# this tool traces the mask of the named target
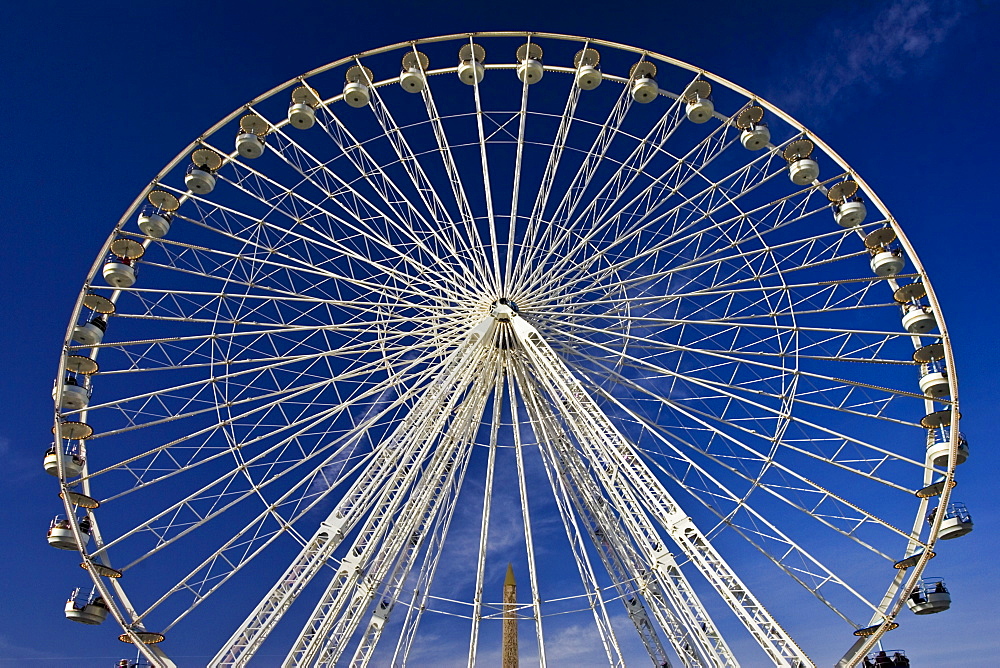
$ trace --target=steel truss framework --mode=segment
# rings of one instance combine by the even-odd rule
[[[65,512],[91,516],[90,542],[74,528],[86,567],[127,639],[156,665],[173,666],[162,646],[214,653],[211,666],[240,666],[280,652],[286,665],[492,664],[499,653],[500,581],[510,560],[520,576],[521,647],[542,665],[572,660],[621,666],[645,656],[655,665],[732,666],[769,660],[780,667],[857,662],[889,630],[932,554],[942,516],[923,522],[932,507],[947,507],[959,453],[956,375],[941,310],[914,250],[875,193],[828,147],[780,110],[728,81],[663,56],[604,41],[537,33],[495,33],[444,37],[387,47],[335,62],[277,87],[220,121],[169,164],[127,212],[108,240],[135,239],[143,248],[134,286],[103,286],[103,250],[73,312],[56,385],[56,440],[86,458],[79,476],[58,463]],[[789,184],[789,156],[800,156],[805,138],[823,172],[809,184]],[[837,225],[831,207],[850,200],[845,183],[856,184],[869,209],[864,222]],[[66,404],[81,365],[73,355],[99,361],[84,407]],[[200,194],[184,186],[183,161],[206,149],[194,165],[210,172],[215,188]],[[134,220],[143,207],[170,223],[155,239],[137,232]],[[741,145],[747,117],[757,129],[765,117],[771,142],[754,152]],[[919,306],[934,314],[933,329],[906,331],[900,310]],[[315,125],[303,131],[285,119],[289,98],[312,109]],[[100,313],[108,318],[101,342],[81,343],[78,329]],[[233,134],[255,134],[264,154],[250,157],[229,148]],[[916,380],[944,369],[948,391],[926,397]],[[895,251],[905,268],[876,276],[870,258]],[[641,77],[655,78],[658,98],[643,105],[633,93]],[[707,122],[691,122],[691,109],[712,91],[715,102]],[[586,91],[576,83],[587,66],[600,67],[604,83]],[[947,465],[936,466],[923,450],[948,442]],[[545,78],[521,81],[530,57],[538,61]],[[400,89],[400,59],[417,94]],[[166,636],[164,644],[144,644],[152,631]],[[347,105],[361,85],[366,101]]]

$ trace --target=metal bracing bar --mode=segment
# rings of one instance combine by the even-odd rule
[[[377,489],[381,480],[391,475],[400,464],[404,448],[400,436],[407,434],[410,423],[404,420],[375,454],[371,463],[329,516],[272,591],[256,608],[217,656],[215,665],[228,665],[235,660],[238,666],[249,659],[236,660],[241,653],[248,651],[253,653],[290,603],[320,569],[325,561],[366,510],[369,503],[361,503],[366,489]],[[461,353],[461,348],[442,366],[442,372],[446,377]],[[314,544],[324,552],[317,561],[310,553]],[[437,396],[431,389],[426,396],[430,400]],[[234,653],[230,659],[222,659],[227,652]],[[316,541],[322,534],[328,534],[327,538]],[[293,572],[297,574],[295,578],[287,579]],[[309,569],[300,568],[309,563]]]
[[[437,505],[443,497],[445,505],[443,512],[444,522],[449,522],[468,466],[471,446],[478,423],[492,388],[488,382],[490,375],[488,371],[480,379],[484,381],[477,384],[460,408],[452,427],[455,433],[446,433],[441,440],[456,443],[457,451],[433,477],[430,471],[423,476],[431,482],[425,484],[430,491],[430,502]],[[421,524],[408,536],[411,549],[399,544],[403,549],[390,578],[382,587],[383,599],[394,605],[398,598],[402,586],[414,563],[437,512],[431,507],[423,513]],[[351,665],[367,665],[385,623],[388,619],[388,611],[377,610]],[[382,554],[391,556],[397,552],[383,547]],[[444,536],[438,532],[436,543],[439,549]],[[452,472],[455,461],[459,461],[458,474]],[[400,536],[406,541],[407,535],[405,530]],[[440,496],[443,490],[451,493]]]
[[[715,629],[714,624],[686,581],[683,593],[678,591],[675,585],[678,579],[683,577],[679,571],[672,572],[667,569],[674,563],[671,553],[665,549],[656,529],[645,514],[638,498],[617,479],[610,483],[598,472],[608,492],[607,496],[619,512],[633,538],[638,544],[642,554],[633,556],[631,563],[642,566],[633,566],[632,577],[641,584],[641,590],[651,604],[658,601],[670,606],[668,611],[662,612],[656,604],[651,606],[673,647],[687,666],[716,666],[737,665],[735,658]],[[600,528],[602,538],[628,553],[630,546],[617,524],[605,521]],[[576,461],[576,467],[585,472],[586,468],[576,450],[567,444],[564,459]],[[578,425],[575,430],[581,440],[589,437]],[[620,478],[616,471],[615,478]]]
[[[476,108],[476,118],[479,140],[479,149],[482,172],[486,211],[486,216],[489,228],[490,238],[489,246],[492,250],[494,289],[501,295],[504,289],[501,284],[502,278],[499,255],[499,241],[496,224],[491,182],[491,175],[487,153],[487,141],[483,121],[484,113],[482,105],[479,82],[479,77],[473,77],[473,96]],[[470,48],[473,43],[471,35],[469,40]],[[514,221],[510,221],[512,226]]]
[[[410,466],[401,468],[394,479],[382,488],[375,509],[367,520],[314,610],[285,661],[285,666],[311,664],[320,650],[322,641],[336,621],[336,611],[343,606],[346,595],[363,575],[362,564],[366,557],[370,559],[372,550],[379,544],[400,504],[393,500],[405,495],[411,483],[413,483],[422,457],[416,457]]]
[[[440,226],[440,229],[430,229],[445,242],[446,247],[453,255],[472,251],[468,240],[461,236],[459,229],[447,208],[441,200],[431,180],[410,145],[402,129],[395,120],[388,107],[383,102],[377,88],[373,86],[371,90],[372,98],[369,105],[383,130],[384,134],[400,160],[400,164],[407,173],[423,204],[430,215],[430,219]],[[477,280],[484,275],[479,272],[469,272],[465,279],[472,281]],[[479,284],[478,288],[483,289],[485,285]],[[459,242],[463,248],[458,250]],[[451,231],[450,237],[445,235]]]
[[[444,514],[444,518],[438,522],[412,595],[411,602],[399,636],[392,660],[392,666],[405,665],[416,636],[416,632],[426,607],[430,589],[441,555],[443,545],[452,517],[457,500],[457,493]],[[502,385],[503,379],[500,374],[496,374],[494,380],[493,428],[490,432],[490,453],[488,459],[487,478],[484,495],[484,526],[481,532],[480,556],[478,563],[477,590],[480,594],[476,604],[481,606],[482,579],[485,562],[485,539],[487,531],[495,458],[503,398]],[[474,661],[476,645],[474,639],[470,647],[470,666]],[[473,626],[474,634],[478,627],[474,616]]]
[[[642,231],[653,227],[671,229],[669,237],[673,238],[704,220],[709,219],[714,212],[730,205],[735,206],[735,199],[728,197],[722,202],[704,211],[692,221],[690,214],[683,220],[679,219],[684,208],[709,197],[724,188],[725,180],[732,179],[738,182],[746,181],[751,174],[760,174],[756,184],[744,186],[739,192],[737,199],[757,188],[782,172],[780,168],[768,175],[765,169],[775,161],[775,153],[766,153],[717,182],[712,182],[702,190],[689,196],[685,196],[666,212],[651,216],[660,203],[659,199],[652,197],[655,190],[673,195],[681,187],[700,174],[698,167],[684,173],[685,177],[681,180],[678,172],[687,159],[679,161],[676,166],[659,176],[636,197],[624,206],[638,206],[642,198],[647,199],[646,210],[640,214],[636,211],[631,212],[635,217],[626,230],[621,230],[610,248],[629,243]],[[626,210],[623,206],[612,218],[603,217],[598,225],[577,227],[588,231],[587,238],[605,228]],[[709,229],[731,224],[734,220],[748,217],[752,214],[759,214],[759,209],[738,213],[735,217],[712,222]],[[587,276],[596,256],[588,253],[580,267],[574,267],[578,276]],[[804,192],[798,192],[761,207],[764,211],[777,204],[783,211],[785,202],[793,197],[801,195],[809,196],[815,191],[809,190]],[[647,248],[637,256],[642,258],[650,253]],[[674,220],[672,229],[666,226],[670,220]],[[572,253],[568,251],[562,257],[573,257]],[[702,156],[707,160],[715,156]],[[784,165],[779,156],[778,162]]]
[[[458,497],[465,471],[459,475],[453,497],[449,499],[440,519],[436,522],[417,581],[413,589],[412,595],[392,659],[391,665],[395,667],[405,665],[416,635],[429,596],[429,592],[439,563],[445,539],[457,505]],[[502,398],[499,383],[501,376],[497,375],[494,390],[494,428],[491,432],[491,460],[495,456],[496,442]],[[487,483],[487,491],[493,486]]]
[[[567,248],[553,267],[557,269],[565,265],[568,258],[576,257],[577,251],[599,233],[604,232],[620,217],[627,207],[638,204],[645,198],[647,208],[630,227],[627,233],[622,230],[618,236],[622,239],[629,239],[645,226],[651,224],[647,217],[669,197],[653,197],[654,192],[658,189],[672,194],[700,174],[700,170],[721,153],[735,138],[728,143],[716,138],[717,151],[699,150],[704,146],[709,147],[715,134],[709,136],[676,163],[665,173],[657,177],[637,195],[610,216],[605,215],[608,209],[617,203],[656,154],[659,146],[665,142],[684,118],[682,113],[675,117],[672,125],[667,126],[666,122],[672,110],[679,106],[679,100],[668,111],[657,125],[647,134],[646,143],[640,144],[618,170],[612,180],[605,184],[575,220],[576,229],[585,231],[574,247]],[[570,231],[564,231],[559,238],[553,240],[553,247],[558,248],[570,241]],[[600,211],[596,209],[603,193],[614,193],[612,201]],[[637,155],[641,165],[633,170],[624,169]],[[723,124],[716,132],[724,135],[727,127]],[[627,174],[629,177],[623,185],[620,181]],[[595,261],[590,258],[586,263],[588,267]]]
[[[491,390],[488,373],[482,377],[482,383],[477,383],[476,390],[463,404],[454,424],[456,433],[446,433],[440,441],[454,443],[453,451],[443,458],[445,463],[434,471],[428,470],[420,484],[427,489],[428,498],[424,510],[414,515],[417,527],[399,522],[393,528],[395,533],[383,545],[380,558],[369,571],[369,575],[383,573],[391,561],[392,555],[399,554],[388,580],[383,577],[378,588],[372,587],[365,592],[366,606],[381,590],[381,601],[376,607],[366,630],[350,664],[354,668],[363,668],[367,666],[407,578],[438,517],[449,523],[457,501],[469,462],[477,428]],[[351,636],[360,619],[360,610],[356,620],[340,637],[344,641]],[[344,643],[336,642],[332,636],[329,643],[341,650]],[[332,664],[338,658],[334,656],[327,662]],[[440,443],[438,449],[449,453]],[[445,508],[437,509],[442,503]]]
[[[497,449],[501,424],[503,394],[498,387],[494,394],[494,404],[491,419],[489,450],[483,493],[483,503],[480,524],[476,581],[473,599],[473,607],[470,632],[468,660],[468,668],[474,668],[476,664],[480,626],[482,619],[483,593],[485,577],[486,554],[488,549],[489,527],[491,513]]]
[[[528,494],[523,454],[523,448],[517,402],[511,401],[511,421],[514,426],[513,433],[514,449],[521,511],[525,542],[525,547],[531,592],[532,608],[538,652],[539,668],[546,668],[547,664],[545,648],[543,625],[543,616],[541,608],[541,597],[538,584],[537,562],[535,557],[533,533],[530,517]],[[504,332],[505,338],[509,341],[512,337],[508,332]],[[505,324],[504,329],[510,329]]]
[[[387,515],[380,523],[385,527],[383,540],[367,540],[354,563],[354,571],[336,593],[336,598],[323,606],[325,615],[323,632],[313,635],[313,644],[323,643],[319,652],[304,652],[304,658],[294,665],[312,664],[315,655],[315,666],[330,666],[337,662],[362,619],[363,612],[381,589],[385,596],[375,610],[373,623],[363,637],[359,652],[372,651],[401,586],[407,575],[451,483],[456,477],[456,468],[464,469],[479,420],[493,383],[476,383],[462,404],[452,424],[455,432],[442,433],[443,429],[435,429],[428,443],[436,443],[430,462],[418,479],[413,480],[411,492],[406,496],[403,489],[390,492],[399,510],[395,517]],[[387,581],[390,569],[397,560],[400,565]],[[362,533],[351,552],[357,554],[358,543],[365,537]],[[486,377],[496,370],[480,369]]]
[[[396,268],[355,249],[345,246],[331,235],[308,224],[293,210],[282,207],[286,200],[300,205],[307,211],[331,219],[381,248],[392,253],[418,275],[431,281],[430,268],[411,254],[399,252],[390,239],[374,235],[328,209],[322,204],[314,202],[293,191],[284,191],[281,185],[246,165],[233,162],[234,168],[243,169],[247,173],[237,180],[228,182],[235,188],[254,198],[287,219],[289,228],[282,227],[270,219],[261,222],[268,227],[279,231],[285,236],[296,238],[300,241],[335,249],[351,259],[404,281],[409,278]],[[331,200],[361,224],[364,218],[354,212],[331,191],[322,201]],[[251,178],[273,186],[275,192],[270,196],[251,187]],[[294,268],[301,273],[323,274],[299,259],[300,266]],[[444,285],[435,281],[431,285],[439,293],[448,293],[452,285]],[[262,265],[264,261],[244,256],[237,256],[238,260]],[[290,228],[297,227],[313,232],[318,238],[311,238]],[[257,244],[241,239],[244,244],[260,248]],[[224,210],[219,205],[213,205],[218,210]]]
[[[586,436],[579,440],[595,472],[608,490],[610,498],[635,498],[660,523],[694,565],[704,575],[775,664],[788,667],[811,666],[812,662],[740,579],[675,501],[659,480],[637,455],[634,446],[619,432],[570,371],[534,328],[522,318],[514,317],[511,322],[514,332],[556,403],[566,412],[568,420]],[[627,525],[634,518],[623,515]]]
[[[442,368],[440,381],[433,383],[380,449],[375,458],[322,523],[314,535],[269,593],[255,608],[211,662],[211,666],[243,666],[249,661],[290,605],[321,569],[346,535],[352,530],[369,504],[360,502],[370,491],[384,486],[384,481],[396,473],[397,468],[411,462],[416,452],[406,447],[419,418],[434,413],[442,419],[446,418],[452,404],[470,381],[470,371],[481,356],[480,340],[487,334],[490,322],[482,321],[457,350],[452,353]]]
[[[612,141],[615,137],[633,102],[627,86],[625,86],[614,106],[607,121],[602,127],[564,194],[552,215],[548,220],[552,221],[569,220],[584,194],[602,161]],[[548,248],[557,225],[537,225],[533,231],[545,230],[540,237],[525,240],[524,246],[529,252],[525,254],[520,264],[521,272],[515,279],[517,288],[525,288],[531,281],[532,268],[539,266],[537,249]],[[539,210],[538,214],[543,220],[545,216],[544,210]]]
[[[310,665],[321,649],[323,640],[330,632],[331,627],[336,623],[336,615],[357,582],[365,576],[361,566],[366,560],[371,558],[374,547],[380,544],[381,539],[388,530],[393,516],[399,509],[400,503],[393,500],[404,496],[415,479],[422,458],[418,457],[410,466],[401,468],[394,479],[381,489],[375,510],[368,518],[313,611],[283,665],[287,666]]]
[[[553,221],[560,222],[567,222],[572,218],[581,230],[586,230],[588,237],[605,223],[603,213],[617,203],[619,198],[627,192],[635,180],[645,173],[645,169],[651,160],[658,154],[662,147],[684,121],[685,117],[677,100],[672,103],[625,160],[620,163],[611,178],[602,183],[596,194],[588,198],[588,203],[580,213],[574,216],[576,204],[567,212],[564,220],[554,216]],[[573,235],[566,229],[562,229],[558,237],[552,238],[552,248],[561,248],[564,244],[568,244]],[[606,203],[603,210],[599,210],[599,203],[610,193],[611,201]],[[682,169],[686,161],[682,159],[677,161],[672,171]],[[657,183],[655,180],[644,192]]]
[[[410,458],[408,466],[400,468],[379,493],[379,498],[348,553],[331,581],[285,661],[285,665],[298,665],[312,662],[320,650],[320,644],[330,633],[337,620],[336,615],[331,614],[332,606],[343,604],[343,598],[361,576],[360,567],[370,559],[373,551],[382,539],[403,502],[405,494],[417,481],[421,462],[433,452],[433,444],[449,419],[462,391],[479,371],[479,365],[485,356],[484,349],[478,348],[479,355],[473,355],[461,365],[463,382],[448,388],[447,399],[432,406],[430,411],[417,415],[412,442],[417,455]],[[470,335],[470,341],[478,342],[490,325],[489,318]]]
[[[402,442],[390,439],[337,506],[323,522],[266,597],[261,601],[209,665],[216,666],[242,666],[249,661],[288,608],[301,592],[324,566],[350,529],[370,505],[367,499],[357,493],[359,489],[379,489],[398,466],[405,464],[405,457],[413,452],[401,452]]]
[[[449,211],[438,195],[431,181],[388,107],[383,102],[377,86],[371,86],[371,100],[368,105],[382,129],[385,138],[391,145],[430,216],[429,221],[417,211],[421,221],[427,224],[426,231],[442,242],[445,248],[452,255],[473,249],[469,246],[469,240],[463,238]],[[340,119],[330,113],[340,128],[351,140],[350,152],[357,151],[369,161],[368,170],[358,166],[362,174],[373,170],[378,172],[385,181],[385,186],[392,189],[400,200],[416,211],[411,199],[407,197],[386,173],[383,168],[368,152],[363,143],[357,141]],[[462,278],[469,281],[477,280],[483,275],[476,272],[471,272]],[[461,243],[463,249],[459,250],[456,243]],[[348,159],[354,160],[349,154]]]
[[[619,554],[626,555],[626,562],[632,567],[628,577],[643,584],[642,590],[672,645],[686,665],[734,666],[738,663],[687,581],[679,591],[675,585],[683,576],[678,569],[669,570],[670,565],[676,565],[654,526],[644,512],[642,504],[633,491],[623,484],[617,471],[610,484],[599,468],[597,472],[608,491],[604,498],[577,452],[560,429],[554,443],[560,446],[560,463],[566,472],[576,473],[574,487],[591,498],[583,502],[585,509],[581,513],[588,513],[598,518],[593,528],[603,539],[598,546],[598,551],[607,550],[613,544]],[[615,507],[642,554],[637,554],[606,506],[607,501]],[[576,426],[575,432],[585,447],[588,436],[585,427]],[[556,425],[554,414],[549,420]],[[664,604],[670,608],[661,609]]]
[[[565,108],[563,112],[559,127],[554,138],[545,170],[538,187],[534,204],[523,235],[525,241],[535,238],[537,229],[542,225],[544,214],[563,152],[565,148],[566,140],[571,126],[575,118],[575,113],[581,92],[580,88],[574,82],[571,86]],[[514,267],[514,273],[507,277],[505,285],[509,291],[513,292],[517,289],[516,281],[521,273],[522,262]]]
[[[596,575],[585,545],[585,535],[592,535],[589,524],[581,527],[574,512],[574,504],[571,499],[567,484],[559,476],[555,459],[547,449],[549,447],[539,442],[544,467],[556,500],[556,505],[561,517],[580,577],[581,581],[586,589],[586,598],[593,615],[596,628],[601,639],[610,666],[625,666],[626,663],[608,611],[608,605],[602,587],[598,584]],[[659,659],[652,659],[656,668],[669,668],[669,664],[661,644]],[[637,623],[640,636],[652,658],[657,646],[648,644],[649,633],[643,633]],[[652,632],[652,627],[647,623],[644,627]],[[617,586],[618,581],[612,578]]]
[[[481,276],[489,276],[488,263],[485,248],[475,223],[475,217],[466,195],[460,172],[454,158],[451,145],[448,141],[440,115],[435,104],[430,84],[424,86],[421,94],[449,182],[459,210],[459,218],[468,236],[467,244],[472,250],[468,257],[476,268],[471,273]]]
[[[514,262],[519,203],[522,177],[521,177],[524,154],[526,122],[527,122],[528,92],[529,83],[526,76],[522,84],[522,93],[517,143],[511,203],[511,211],[508,228],[506,264],[501,285],[506,292],[510,293],[513,266]],[[528,42],[530,48],[531,40],[529,35]],[[571,87],[578,90],[577,86]]]
[[[554,453],[552,430],[556,425],[549,419],[551,412],[543,418],[543,399],[537,389],[530,381],[523,365],[517,364],[513,370],[542,458],[580,572],[582,582],[588,588],[587,595],[611,665],[624,665],[624,659],[607,612],[605,599],[598,584],[580,534],[579,525],[573,513],[574,508],[584,521],[584,529],[594,538],[596,522],[592,515],[588,515],[581,501],[581,491],[571,484],[562,464]],[[641,625],[637,617],[629,612],[655,666],[669,666],[666,654],[652,626],[648,624]],[[598,549],[620,598],[639,595],[631,586],[631,582],[621,566],[620,562],[614,565],[608,563],[607,556]]]
[[[550,441],[547,445],[549,451],[546,455],[561,475],[561,485],[566,491],[577,513],[584,521],[598,553],[627,612],[655,666],[669,665],[665,651],[647,612],[648,606],[660,628],[664,630],[670,643],[687,666],[702,666],[701,661],[693,653],[686,629],[667,601],[661,596],[658,600],[649,598],[644,605],[643,596],[648,597],[650,593],[646,584],[641,585],[647,591],[640,591],[636,584],[646,580],[651,570],[629,542],[621,527],[605,505],[601,505],[600,495],[594,497],[591,490],[583,491],[590,481],[581,479],[581,471],[570,472],[573,458],[563,456],[556,451],[558,441]],[[685,657],[685,647],[692,656]],[[567,440],[561,446],[569,445]]]
[[[710,666],[739,666],[735,656],[722,637],[707,611],[669,551],[663,550],[657,554],[655,566],[652,572],[655,577],[649,584],[650,594],[655,598],[668,596],[674,608],[682,612],[689,628],[693,629],[702,647],[706,646],[711,649],[704,654]],[[696,649],[692,646],[689,653]],[[682,660],[685,655],[680,653]]]
[[[405,196],[401,193],[359,142],[346,129],[338,118],[329,113],[347,138],[348,142],[340,142],[321,119],[320,124],[369,185],[380,195],[382,200],[395,213],[395,218],[389,215],[354,188],[348,181],[311,154],[281,130],[277,130],[271,135],[277,140],[273,146],[274,152],[288,165],[318,189],[336,202],[356,220],[365,219],[360,211],[352,209],[352,205],[363,204],[369,212],[382,218],[401,234],[409,238],[429,254],[432,260],[441,261],[440,257],[423,244],[423,240],[416,236],[413,227],[413,217],[406,214],[409,210],[416,216],[422,218]],[[355,157],[355,149],[367,160],[365,165]],[[295,158],[304,158],[311,166],[301,164],[302,160]]]
[[[479,366],[486,356],[484,347],[477,347],[482,341],[490,341],[492,318],[486,318],[470,334],[466,345],[473,346],[478,354],[461,361],[462,381],[453,387],[442,383],[436,387],[439,392],[447,391],[445,398],[432,405],[429,413],[414,413],[413,439],[420,454],[412,460],[415,464],[397,472],[396,476],[380,494],[380,498],[350,550],[301,633],[295,645],[286,658],[286,666],[312,662],[320,650],[320,644],[330,633],[337,620],[330,607],[343,604],[343,599],[360,576],[359,568],[371,558],[371,554],[387,530],[393,516],[402,504],[405,491],[414,484],[419,473],[418,463],[431,454],[433,443],[448,421],[461,393],[479,372]]]
[[[720,665],[717,652],[699,630],[706,631],[708,627],[699,625],[705,619],[711,624],[699,600],[677,595],[672,579],[656,578],[660,574],[656,558],[662,551],[647,542],[645,546],[648,557],[644,558],[638,554],[610,509],[599,488],[564,432],[537,385],[524,374],[521,381],[537,434],[543,443],[543,459],[548,455],[552,467],[557,470],[577,512],[585,521],[595,546],[655,666],[667,665],[665,651],[651,624],[640,594],[645,596],[659,624],[665,631],[671,644],[686,666]],[[701,611],[700,617],[688,613],[693,609]],[[634,583],[641,583],[642,591],[636,589]]]
[[[620,466],[609,459],[600,450],[600,441],[608,436],[608,432],[601,430],[595,431],[589,430],[584,417],[570,405],[567,409],[567,419],[573,426],[574,432],[581,435],[581,443],[592,462],[597,461],[595,468],[598,477],[607,490],[608,497],[615,501],[625,523],[634,536],[641,537],[640,542],[647,558],[654,564],[653,571],[659,581],[660,590],[675,593],[671,584],[678,571],[671,571],[672,557],[659,540],[657,531],[646,515],[649,501],[645,499],[630,485],[628,469]],[[705,646],[713,647],[714,651],[707,654],[707,661],[714,666],[718,662],[735,664],[735,659],[700,606],[693,611],[682,603],[678,606],[686,618],[684,623],[697,634]],[[699,617],[706,620],[700,623],[696,621]]]

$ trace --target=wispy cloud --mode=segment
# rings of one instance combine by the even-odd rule
[[[360,444],[364,442],[364,438],[346,440],[316,474],[307,491],[306,496],[310,497],[324,492],[340,481],[340,476],[346,464],[355,454]],[[372,404],[355,420],[355,424],[362,424],[388,407],[391,402],[398,396],[395,387],[388,386],[377,396]]]
[[[767,96],[791,113],[808,108],[812,111],[823,108],[819,113],[833,114],[852,97],[877,95],[886,84],[933,65],[937,58],[936,48],[953,36],[956,27],[977,9],[974,0],[890,0],[865,11],[828,15],[812,36],[791,42],[791,49],[784,52],[786,65],[782,65],[783,74],[772,79],[781,87]],[[795,52],[806,55],[801,59],[795,57]],[[825,100],[830,104],[816,104]]]
[[[16,663],[20,666],[23,661],[33,661],[37,660],[56,661],[67,657],[61,657],[48,651],[41,651],[23,646],[13,641],[6,635],[0,635],[0,652],[3,656],[0,660],[0,666],[7,665],[8,660],[12,666]]]

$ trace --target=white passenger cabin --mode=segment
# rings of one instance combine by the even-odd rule
[[[939,525],[938,538],[942,540],[948,540],[964,536],[973,531],[974,525],[971,515],[966,507],[964,503],[954,502],[949,505],[947,512]]]
[[[819,177],[819,167],[817,161],[810,157],[815,146],[811,140],[803,138],[791,142],[784,150],[782,154],[788,165],[790,179],[795,185],[804,186],[810,184]],[[839,195],[836,199],[842,199]]]
[[[531,85],[540,81],[544,74],[544,69],[542,62],[543,51],[538,44],[528,42],[519,47],[516,53],[516,58],[518,62],[516,72],[519,79],[523,84]]]
[[[592,90],[598,87],[601,83],[603,76],[598,67],[600,60],[600,54],[596,49],[586,48],[577,52],[574,57],[573,63],[574,67],[578,68],[575,77],[575,83],[582,90]]]
[[[77,544],[71,523],[72,520],[61,515],[57,515],[50,523],[50,527],[47,534],[47,538],[49,545],[58,549],[67,550],[77,550]],[[81,534],[84,547],[90,542],[89,525],[86,532],[81,527]]]
[[[485,58],[485,49],[481,46],[477,44],[465,44],[460,48],[459,55],[459,64],[457,70],[457,75],[462,82],[468,85],[474,85],[479,83],[483,80],[485,73],[483,62]]]
[[[582,90],[593,90],[599,86],[603,79],[602,73],[595,67],[588,65],[582,65],[579,69],[576,75],[576,84]]]
[[[165,237],[169,231],[172,217],[169,213],[163,212],[150,212],[142,212],[138,218],[137,224],[141,231],[149,237],[156,239]]]
[[[191,158],[192,163],[188,168],[185,183],[186,187],[192,192],[199,195],[205,195],[210,193],[214,190],[216,183],[215,174],[223,164],[223,157],[213,150],[205,148],[199,148],[192,152]]]
[[[926,333],[932,330],[936,327],[936,320],[932,309],[928,306],[916,304],[908,304],[903,307],[902,325],[906,331],[912,334],[921,334]]]
[[[951,597],[942,578],[925,577],[907,598],[906,603],[910,610],[918,615],[932,614],[942,612],[950,608],[951,602]]]
[[[741,143],[747,150],[756,151],[764,148],[770,142],[771,136],[768,126],[764,124],[758,124],[742,131],[741,136]]]
[[[66,478],[72,478],[78,476],[82,472],[85,461],[83,457],[77,454],[76,446],[69,446],[61,453],[55,444],[46,451],[43,463],[44,469],[47,474],[54,476],[59,476],[59,462],[62,461],[63,471]]]
[[[288,115],[289,122],[293,127],[304,130],[312,127],[315,122],[315,110],[310,106],[304,103],[292,103],[289,108]]]
[[[530,85],[539,82],[544,74],[544,67],[540,61],[531,59],[527,59],[519,63],[517,67],[517,76],[522,82]]]
[[[659,87],[655,79],[657,69],[655,64],[647,61],[640,61],[632,66],[630,70],[630,77],[632,80],[630,91],[634,101],[643,104],[650,103],[658,97],[659,93]]]
[[[81,589],[77,588],[72,593],[65,606],[65,616],[70,620],[89,625],[99,625],[105,620],[108,614],[108,609],[103,599],[93,589],[88,597],[81,597]]]
[[[947,433],[942,433],[928,446],[926,456],[927,462],[934,466],[942,467],[947,466],[949,454],[951,449],[950,438]],[[959,433],[956,456],[956,465],[960,465],[968,459],[969,453],[969,447],[964,435]]]
[[[771,137],[769,129],[766,123],[762,122],[764,115],[764,108],[754,104],[743,109],[736,116],[734,123],[741,131],[740,139],[742,144],[747,150],[756,151],[762,149],[769,144]]]
[[[111,286],[117,288],[129,288],[134,285],[136,278],[136,273],[131,260],[118,258],[112,255],[108,259],[103,268],[102,274],[105,281]]]
[[[922,393],[929,398],[938,398],[947,397],[950,393],[949,381],[946,367],[939,361],[935,361],[927,364],[923,365],[923,372],[919,380],[919,386]]]
[[[426,88],[426,79],[424,73],[427,69],[429,65],[429,58],[421,52],[413,50],[405,53],[402,59],[401,64],[402,71],[400,75],[399,82],[404,91],[411,93],[420,93]]]
[[[875,252],[872,257],[870,263],[872,270],[876,276],[885,277],[897,275],[903,269],[905,262],[901,249],[892,249],[884,248]]]
[[[710,97],[712,88],[708,81],[697,80],[690,84],[683,95],[685,103],[685,115],[692,123],[703,124],[710,120],[714,112],[714,104]]]
[[[424,90],[426,83],[423,73],[420,69],[415,67],[403,71],[400,76],[400,85],[406,91],[412,93],[419,93]]]
[[[62,412],[69,411],[82,410],[88,406],[91,393],[91,387],[89,379],[85,376],[76,376],[68,373],[63,383],[62,394],[58,395],[58,383],[53,383],[52,396],[53,400],[57,402],[58,409]]]
[[[649,77],[642,77],[634,81],[632,85],[631,92],[633,98],[636,102],[645,104],[654,101],[658,94],[658,85],[655,80]]]
[[[73,341],[80,344],[88,346],[98,345],[102,340],[107,328],[107,319],[101,315],[97,315],[89,321],[75,327],[73,333]]]
[[[859,198],[855,198],[841,203],[836,206],[834,216],[836,221],[841,227],[850,228],[860,225],[865,219],[867,212],[864,202]]]
[[[211,193],[214,189],[216,183],[216,179],[212,172],[195,165],[191,165],[188,169],[185,178],[185,186],[191,191],[197,194],[202,195]]]

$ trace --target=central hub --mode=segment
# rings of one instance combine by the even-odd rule
[[[500,298],[492,304],[490,312],[493,317],[501,321],[509,321],[520,312],[515,302],[506,298]]]

